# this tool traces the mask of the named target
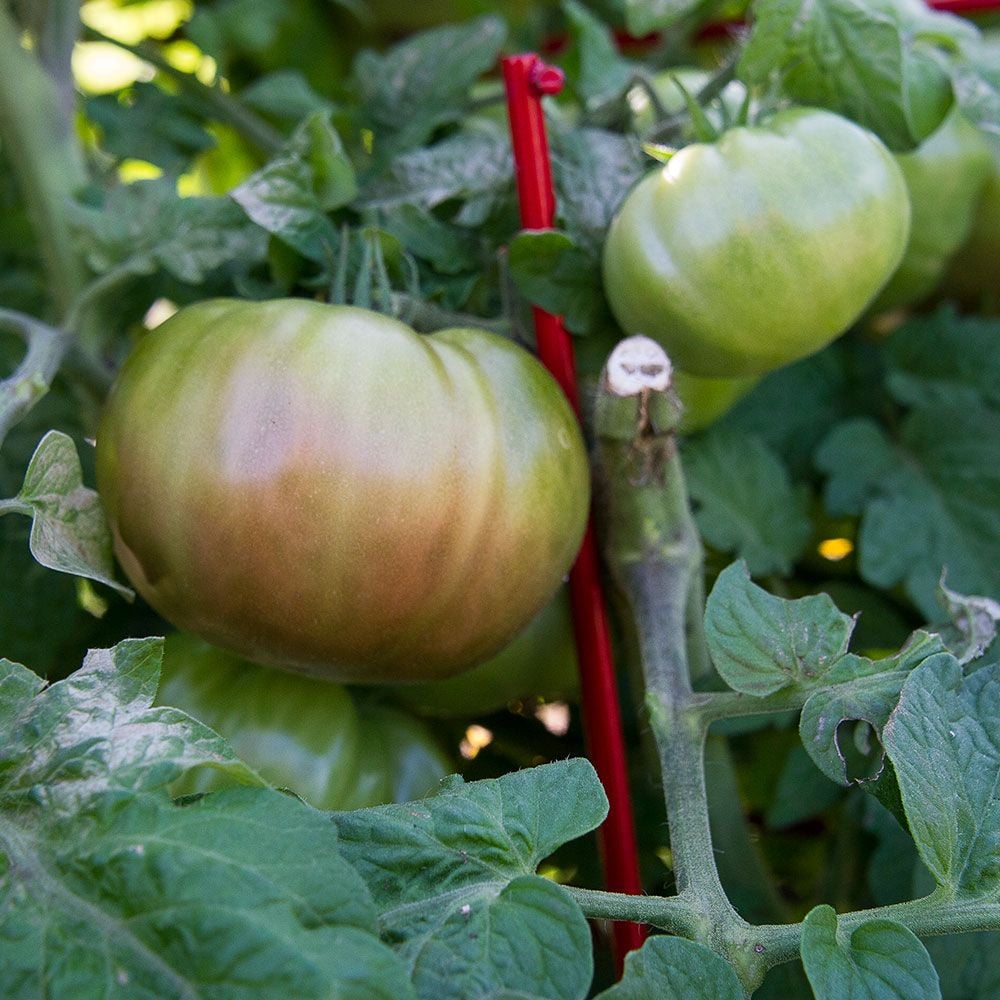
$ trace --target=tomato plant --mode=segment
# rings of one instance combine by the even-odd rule
[[[187,634],[176,633],[167,638],[157,703],[183,709],[229,739],[237,753],[272,785],[294,791],[317,808],[330,810],[363,807],[418,798],[433,791],[439,780],[451,770],[450,762],[420,722],[390,708],[356,703],[350,691],[340,685],[258,666]],[[205,792],[233,784],[220,772],[206,767],[188,772],[173,788],[174,795]]]
[[[681,370],[702,377],[748,376],[763,373],[819,350],[853,323],[897,267],[905,248],[909,227],[909,208],[902,177],[890,154],[875,137],[853,123],[824,111],[795,110],[777,113],[765,126],[733,128],[713,144],[690,144],[640,182],[627,197],[608,232],[603,259],[607,298],[623,330],[659,339]]]
[[[112,395],[98,435],[98,485],[113,528],[119,558],[138,590],[171,622],[252,658],[345,681],[419,680],[450,675],[494,653],[525,625],[554,591],[578,549],[590,498],[585,455],[573,414],[551,377],[524,350],[480,330],[447,330],[423,339],[396,321],[366,311],[299,301],[248,303],[218,300],[185,309],[150,335],[130,358]],[[537,555],[529,564],[520,557],[525,547]]]

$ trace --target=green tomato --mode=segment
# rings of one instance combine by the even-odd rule
[[[514,641],[494,657],[459,676],[436,682],[398,687],[394,693],[399,701],[422,714],[437,717],[460,717],[497,711],[515,700],[536,696],[550,700],[575,698],[578,692],[579,677],[568,590],[565,586]]]
[[[705,429],[717,421],[759,382],[760,376],[752,376],[733,378],[708,378],[690,375],[674,368],[672,375],[673,384],[683,407],[682,415],[678,429],[681,433],[693,433]]]
[[[980,199],[991,169],[990,153],[982,134],[956,111],[948,116],[940,128],[911,153],[897,155],[897,160],[903,172],[912,208],[910,238],[901,264],[874,304],[874,309],[881,310],[919,303],[936,288],[950,259],[969,236]]]
[[[989,173],[980,199],[974,211],[974,219],[968,239],[951,261],[947,275],[942,284],[943,294],[977,307],[985,300],[995,308],[1000,302],[1000,142],[994,138],[987,146],[991,155]]]
[[[898,266],[908,239],[910,209],[902,174],[893,157],[876,137],[852,122],[823,110],[794,109],[777,113],[765,126],[731,128],[715,144],[690,144],[637,184],[625,199],[609,229],[603,257],[605,293],[619,323],[628,334],[645,334],[659,341],[679,368],[692,375],[710,377],[758,376],[823,348],[857,319]]]
[[[258,661],[338,680],[365,683],[435,679],[451,675],[492,655],[524,627],[555,592],[579,547],[588,513],[590,470],[575,416],[556,383],[535,358],[503,338],[475,329],[446,330],[424,338],[391,318],[360,309],[292,299],[259,303],[219,300],[187,307],[150,334],[127,361],[106,406],[97,441],[97,479],[122,567],[138,591],[175,626]]]
[[[227,738],[238,755],[275,787],[289,788],[316,807],[329,810],[364,807],[393,801],[404,801],[428,794],[452,768],[421,723],[400,713],[380,714],[363,709],[358,711],[350,693],[340,685],[257,666],[190,635],[179,633],[167,637],[157,703],[182,709]],[[219,771],[200,767],[188,773],[172,789],[175,795],[216,790],[231,782]]]

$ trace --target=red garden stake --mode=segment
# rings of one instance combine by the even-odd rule
[[[589,755],[606,790],[610,806],[608,817],[599,832],[607,889],[636,895],[642,892],[609,628],[599,579],[596,543],[592,523],[587,530],[578,558],[569,575],[575,634],[580,664],[583,714]],[[558,93],[564,82],[560,69],[545,64],[536,54],[506,57],[502,64],[506,90],[522,225],[529,230],[549,229],[553,226],[555,206],[549,151],[541,101],[542,95]],[[571,340],[560,318],[536,307],[533,311],[540,358],[560,384],[579,416],[580,411]],[[625,953],[642,945],[646,930],[643,925],[619,922],[614,925],[616,961],[620,972]]]

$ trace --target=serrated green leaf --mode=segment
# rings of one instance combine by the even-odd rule
[[[981,38],[963,40],[960,53],[953,64],[952,77],[955,98],[964,115],[981,129],[995,136],[1000,135],[1000,48],[992,34]]]
[[[7,721],[6,739],[0,744],[0,798],[70,809],[97,793],[112,789],[165,790],[186,769],[203,764],[224,769],[240,782],[264,784],[249,767],[235,759],[227,743],[210,729],[176,709],[152,708],[162,657],[161,639],[124,640],[111,650],[90,650],[81,668],[67,678],[43,689]]]
[[[413,255],[432,264],[437,271],[444,274],[459,274],[473,266],[478,258],[478,249],[474,236],[468,232],[439,220],[427,210],[417,205],[400,204],[390,212],[381,213],[380,227],[398,239],[404,248]]]
[[[358,869],[376,901],[383,938],[393,943],[411,970],[419,994],[431,1000],[489,994],[496,990],[519,990],[555,998],[584,997],[591,978],[590,933],[576,903],[559,886],[533,875],[540,861],[560,845],[595,828],[606,814],[607,801],[590,763],[577,759],[521,771],[497,779],[467,784],[454,780],[435,796],[418,802],[332,815],[340,833],[342,854]]]
[[[850,654],[837,663],[824,679],[830,686],[811,695],[804,705],[800,718],[799,729],[803,744],[813,761],[829,779],[843,786],[855,779],[848,765],[846,749],[840,742],[847,737],[840,729],[846,723],[865,722],[879,735],[898,701],[900,692],[909,672],[927,659],[944,653],[944,646],[939,636],[917,631],[896,656],[876,661]],[[872,769],[876,775],[881,769],[881,751]]]
[[[434,145],[396,157],[387,172],[375,178],[363,188],[359,201],[362,206],[390,209],[405,203],[429,209],[453,199],[467,200],[478,199],[495,200],[513,191],[513,158],[508,138],[479,132],[460,132]]]
[[[203,127],[201,106],[184,95],[168,94],[153,83],[137,82],[130,87],[124,100],[119,93],[88,98],[85,107],[89,118],[101,130],[101,148],[118,157],[142,160],[158,165],[168,174],[177,175],[187,170],[196,155],[215,146],[215,138]]]
[[[186,769],[202,763],[224,768],[250,782],[261,782],[215,733],[178,710],[150,707],[158,680],[161,640],[128,640],[109,650],[93,650],[79,671],[50,687],[19,665],[0,660],[0,858],[0,976],[6,997],[188,997],[205,995],[259,997],[325,998],[333,995],[412,999],[413,992],[401,963],[375,936],[375,907],[361,879],[338,854],[335,829],[326,817],[292,797],[263,788],[241,788],[209,796],[182,807],[171,802],[167,786]]]
[[[801,104],[826,108],[849,117],[875,132],[892,150],[905,151],[915,147],[939,126],[952,104],[951,82],[944,62],[944,47],[957,52],[961,42],[975,37],[975,31],[956,17],[934,13],[916,0],[819,0],[762,0],[755,7],[754,27],[739,64],[740,77],[750,83],[760,83],[777,71],[785,92]]]
[[[927,406],[913,411],[903,422],[898,444],[889,440],[882,429],[870,421],[851,421],[840,426],[826,439],[817,455],[817,464],[830,477],[826,489],[827,507],[834,513],[860,513],[859,568],[864,580],[886,589],[900,584],[929,621],[938,616],[937,585],[944,571],[951,586],[965,593],[1000,594],[1000,512],[995,501],[1000,492],[1000,412],[973,407]]]
[[[382,55],[366,50],[356,60],[353,75],[363,103],[363,118],[374,134],[373,154],[378,163],[423,144],[440,125],[459,120],[466,111],[468,90],[481,75],[495,66],[506,37],[506,26],[499,17],[483,17],[461,24],[444,26],[420,33],[394,46]]]
[[[73,440],[61,431],[50,431],[40,442],[29,464],[22,487],[11,507],[31,515],[30,551],[37,562],[50,569],[94,580],[111,587],[130,600],[134,597],[133,590],[115,581],[111,535],[98,493],[83,485],[81,464]]]
[[[648,170],[648,163],[636,141],[615,133],[595,128],[553,128],[551,133],[552,165],[557,197],[557,214],[560,225],[578,245],[599,258],[611,219],[629,190]]]
[[[301,71],[294,69],[282,69],[259,78],[241,92],[239,96],[241,101],[257,111],[291,122],[297,123],[314,112],[327,112],[332,109],[330,101],[314,91]]]
[[[709,650],[717,670],[730,687],[743,693],[764,696],[787,687],[809,690],[822,684],[826,673],[846,654],[854,624],[853,619],[839,611],[827,595],[823,594],[792,600],[777,598],[751,582],[745,563],[733,563],[720,574],[707,600],[705,627]]]
[[[843,1000],[847,997],[864,997],[870,1000],[940,1000],[941,994],[937,974],[926,950],[911,930],[890,920],[869,920],[849,932],[838,928],[837,914],[831,906],[821,905],[810,911],[803,924],[801,947],[802,959],[816,1000]]]
[[[623,977],[617,984],[597,995],[596,1000],[705,1000],[743,1000],[745,992],[732,966],[705,945],[679,938],[659,935],[649,939],[642,948],[626,955]]]
[[[689,492],[695,504],[695,516],[704,540],[715,548],[745,560],[752,574],[788,573],[811,536],[807,491],[792,486],[786,467],[761,439],[718,427],[686,444],[684,458]]]
[[[564,61],[568,80],[586,108],[598,108],[621,97],[629,86],[635,73],[632,65],[620,56],[611,30],[592,13],[575,0],[565,0],[563,5],[566,13],[572,45]]]
[[[102,207],[71,205],[70,219],[89,265],[98,275],[117,269],[139,275],[153,274],[161,268],[177,279],[192,284],[201,284],[215,269],[234,263],[244,270],[265,258],[267,234],[249,221],[244,213],[228,198],[180,198],[173,184],[165,180],[143,181],[112,189]]]
[[[986,667],[964,678],[960,665],[952,656],[935,656],[912,672],[903,687],[901,697],[883,732],[884,749],[894,764],[908,823],[921,857],[939,885],[946,886],[956,894],[994,899],[1000,897],[1000,802],[995,791],[1000,783],[1000,667]]]
[[[814,449],[834,426],[847,417],[857,415],[855,395],[865,391],[860,370],[850,364],[848,353],[841,343],[835,343],[824,351],[768,375],[729,411],[720,422],[720,427],[730,428],[760,438],[785,461],[796,478],[811,475]]]
[[[899,402],[913,407],[931,404],[1000,408],[1000,320],[960,316],[951,308],[945,308],[930,316],[913,318],[894,332],[885,345],[885,354],[888,364],[887,388]]]
[[[331,122],[329,111],[312,113],[297,128],[281,153],[234,190],[231,196],[252,221],[311,260],[325,264],[334,258],[338,240],[334,227],[326,213],[349,204],[357,194],[357,183],[354,169]]]
[[[557,230],[540,232],[521,232],[510,242],[508,259],[511,275],[520,292],[529,302],[564,318],[567,328],[574,333],[586,333],[599,327],[608,316],[606,304],[601,289],[599,260],[576,245],[570,236]]]

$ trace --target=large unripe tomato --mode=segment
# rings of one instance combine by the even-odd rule
[[[423,724],[399,711],[356,705],[351,693],[341,685],[258,666],[185,633],[167,637],[157,704],[181,708],[228,739],[239,756],[275,787],[289,788],[317,808],[332,810],[358,808],[422,797],[432,791],[452,767]],[[227,785],[227,778],[211,768],[199,768],[188,772],[172,789],[175,795],[212,791]]]
[[[991,156],[991,164],[988,177],[980,199],[975,207],[973,224],[967,241],[953,258],[942,287],[943,295],[956,298],[975,308],[985,301],[995,309],[1000,302],[1000,140],[992,136],[988,146]]]
[[[914,151],[896,156],[904,175],[912,207],[911,230],[906,251],[898,269],[876,300],[874,308],[885,309],[918,303],[929,295],[938,284],[952,256],[969,236],[991,167],[990,152],[982,133],[954,110],[938,129]]]
[[[625,199],[609,230],[604,253],[605,290],[614,314],[626,333],[648,335],[662,344],[678,368],[694,376],[717,377],[760,375],[819,350],[853,323],[896,269],[907,243],[910,208],[903,176],[891,153],[870,132],[830,112],[794,108],[774,115],[764,126],[731,128],[712,144],[690,144],[641,181]]]
[[[493,654],[527,624],[555,591],[579,547],[587,515],[590,486],[586,454],[574,415],[554,380],[533,356],[501,337],[476,329],[452,329],[424,337],[395,320],[364,310],[293,299],[261,303],[221,300],[189,306],[151,333],[128,360],[110,397],[97,439],[97,479],[124,572],[153,607],[177,626],[261,662],[355,682],[409,681],[449,676]]]

